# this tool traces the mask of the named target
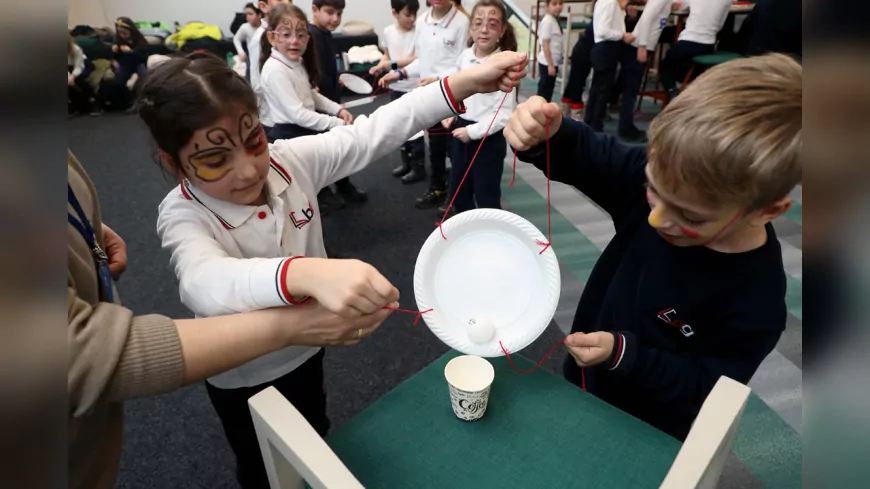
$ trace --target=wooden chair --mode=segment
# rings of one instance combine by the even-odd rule
[[[729,454],[731,445],[736,435],[741,417],[751,392],[748,387],[729,378],[722,376],[718,381],[706,399],[688,435],[673,464],[659,489],[715,489]]]
[[[269,387],[249,399],[249,404],[270,484],[272,489],[306,489],[306,483],[313,489],[365,489],[295,407],[273,387]]]

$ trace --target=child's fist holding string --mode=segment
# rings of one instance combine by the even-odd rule
[[[504,131],[504,135],[510,145],[518,151],[525,151],[542,143],[555,134],[561,126],[562,118],[560,107],[554,103],[549,103],[541,97],[535,95],[525,102],[518,105],[512,114]],[[546,124],[549,118],[549,132]]]
[[[311,297],[327,309],[345,318],[352,318],[376,313],[388,306],[392,308],[398,307],[399,291],[381,274],[372,266],[359,260],[347,259],[299,258],[292,261],[287,269],[285,282],[290,295],[296,298]]]

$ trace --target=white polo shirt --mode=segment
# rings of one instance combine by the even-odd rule
[[[710,45],[715,45],[717,35],[724,25],[732,4],[732,0],[684,0],[682,10],[688,9],[689,13],[685,27],[681,32],[678,41],[687,41]]]
[[[561,66],[563,59],[563,34],[558,19],[547,13],[540,22],[539,31],[539,45],[538,62],[545,66],[549,66],[543,48],[543,42],[548,40],[551,55],[553,60],[557,66]]]
[[[339,127],[327,133],[279,141],[270,145],[271,166],[267,182],[268,204],[260,206],[238,205],[213,198],[187,181],[174,188],[159,205],[157,229],[163,247],[171,253],[171,262],[179,282],[181,302],[200,318],[294,304],[295,300],[286,290],[286,274],[294,256],[326,257],[319,210],[312,205],[319,190],[399,148],[411,135],[440,121],[464,111],[464,106],[456,101],[449,87],[449,78],[414,91],[397,101],[380,108],[370,116],[360,116],[353,125]],[[293,370],[316,353],[319,348],[289,347],[264,356],[210,379],[210,383],[219,388],[249,387],[273,380]]]
[[[636,38],[632,45],[637,48],[642,46],[651,51],[656,49],[661,34],[663,30],[667,25],[668,20],[674,0],[649,0],[646,4],[644,9],[634,29],[633,34]]]
[[[250,66],[250,83],[256,92],[259,86],[260,80],[260,56],[261,52],[260,45],[262,36],[265,35],[267,27],[267,23],[264,18],[259,27],[253,33],[248,43],[248,56],[251,61]]]
[[[402,32],[397,25],[393,24],[385,28],[383,32],[383,45],[392,60],[396,61],[410,57],[415,53],[415,44],[416,28],[406,32]],[[404,80],[398,81],[390,85],[389,89],[399,92],[408,92],[417,87],[419,81],[416,77]]]
[[[415,51],[418,58],[404,69],[409,78],[445,77],[456,72],[459,55],[467,48],[467,43],[469,27],[469,20],[467,16],[454,7],[441,19],[435,20],[432,15],[432,8],[428,9],[422,16],[417,19],[415,29]]]
[[[593,26],[595,43],[607,41],[622,41],[623,36],[626,32],[625,23],[625,18],[626,12],[620,6],[617,0],[598,0],[595,4],[593,14]]]
[[[298,126],[320,132],[344,125],[344,120],[336,116],[342,107],[311,88],[307,71],[301,61],[293,61],[274,49],[263,67],[260,79],[260,90],[263,100],[269,109],[262,114],[261,121],[264,125],[271,127],[277,124],[294,124]]]
[[[471,140],[481,140],[487,133],[487,129],[492,121],[492,126],[488,134],[493,134],[503,129],[506,125],[517,104],[517,87],[504,99],[504,104],[496,116],[496,111],[504,96],[504,92],[498,91],[486,94],[475,94],[465,100],[466,112],[461,117],[465,120],[475,123],[466,127]],[[497,49],[492,53],[484,58],[476,58],[474,51],[474,46],[463,51],[460,56],[459,63],[459,71],[478,65],[501,50]]]

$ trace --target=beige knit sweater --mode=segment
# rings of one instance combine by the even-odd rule
[[[91,250],[74,226],[68,225],[68,340],[70,349],[68,379],[69,411],[69,487],[73,489],[114,488],[122,442],[123,400],[154,395],[171,391],[182,385],[184,368],[180,341],[174,322],[161,315],[133,316],[131,311],[118,304],[99,302],[99,281]],[[103,244],[100,210],[95,189],[83,168],[70,151],[68,158],[68,181],[95,229],[99,244]],[[73,208],[68,205],[68,212],[75,215]]]

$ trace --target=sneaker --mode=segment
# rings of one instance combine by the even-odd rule
[[[422,181],[426,179],[426,173],[423,160],[412,160],[410,164],[411,170],[400,178],[403,184],[413,184]]]
[[[625,129],[620,129],[618,132],[619,137],[623,140],[627,142],[642,142],[646,141],[646,133],[633,125]]]
[[[336,185],[338,194],[345,202],[354,203],[359,203],[367,201],[368,197],[365,192],[355,187],[351,182],[348,181],[344,183]]]
[[[445,203],[447,195],[447,192],[443,190],[429,189],[422,197],[418,198],[415,207],[419,209],[430,209],[436,207]]]
[[[456,212],[454,208],[451,208],[448,216],[445,219],[445,215],[447,212],[447,205],[446,203],[438,207],[437,214],[437,219],[441,220],[445,220],[450,217],[455,216]]]
[[[321,213],[343,209],[346,204],[344,200],[340,196],[336,194],[328,187],[326,187],[319,192],[317,198]]]

